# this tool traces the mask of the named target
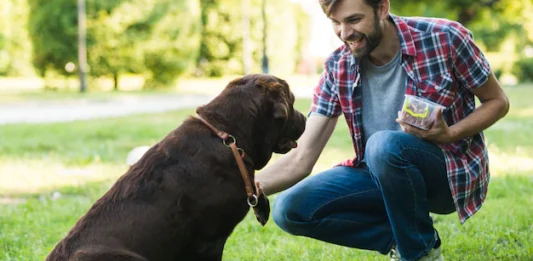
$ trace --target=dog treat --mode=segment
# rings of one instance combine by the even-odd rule
[[[399,119],[413,126],[426,130],[430,129],[436,118],[436,111],[439,106],[444,111],[445,107],[423,98],[411,95],[405,95],[404,103],[403,104],[402,109],[399,114]]]

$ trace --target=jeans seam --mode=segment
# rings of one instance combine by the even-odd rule
[[[422,151],[432,156],[436,159],[446,164],[446,163],[445,159],[442,159],[438,156],[433,153],[430,152],[416,147],[405,146],[405,147],[401,149],[400,154],[404,154],[402,153],[406,150],[414,150],[418,152],[420,152]],[[404,158],[406,157],[401,157]]]
[[[421,237],[417,227],[416,224],[414,228],[416,234],[420,239],[424,245],[425,249],[426,250],[414,259],[414,260],[418,260],[429,252],[435,243],[435,242],[429,244],[426,244],[425,240]],[[420,149],[415,147],[405,146],[405,147],[401,149],[400,154],[404,159],[403,155],[404,151],[409,150],[414,150],[418,152],[423,151],[438,160],[445,163],[445,161],[443,161],[436,155],[430,152],[426,151]],[[418,219],[416,214],[416,210],[417,206],[416,201],[417,198],[415,192],[414,194],[413,184],[411,179],[407,173],[407,169],[405,169],[404,172],[408,178],[412,192],[413,192],[414,202],[414,210],[415,224],[419,223],[418,222]]]
[[[370,190],[361,191],[359,192],[346,195],[343,196],[338,198],[333,199],[321,205],[312,211],[310,216],[307,217],[308,220],[313,220],[314,216],[318,210],[326,206],[327,205],[332,203],[338,200],[344,199],[344,198],[368,192],[375,190],[380,190],[378,189],[368,189]],[[344,221],[348,221],[353,223],[362,224],[362,223],[349,220],[342,220]],[[338,220],[336,219],[330,219],[333,220]],[[386,230],[382,228],[380,228],[383,230]]]

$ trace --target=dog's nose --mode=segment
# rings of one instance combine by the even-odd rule
[[[300,137],[304,131],[305,130],[306,118],[303,114],[297,111],[295,111],[296,116],[291,128],[294,135]]]

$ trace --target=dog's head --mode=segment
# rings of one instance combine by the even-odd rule
[[[275,76],[264,74],[251,74],[235,80],[228,84],[227,88],[234,88],[239,87],[253,94],[245,103],[250,105],[248,109],[259,122],[255,124],[256,128],[255,133],[260,133],[255,140],[255,147],[258,154],[253,166],[257,169],[263,168],[270,159],[273,153],[284,154],[297,147],[297,141],[304,131],[306,120],[305,116],[294,108],[295,98],[287,82]]]

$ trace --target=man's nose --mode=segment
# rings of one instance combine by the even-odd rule
[[[340,27],[341,33],[340,31],[341,40],[344,41],[348,41],[350,37],[353,33],[353,29],[348,25],[350,24],[341,24]]]

